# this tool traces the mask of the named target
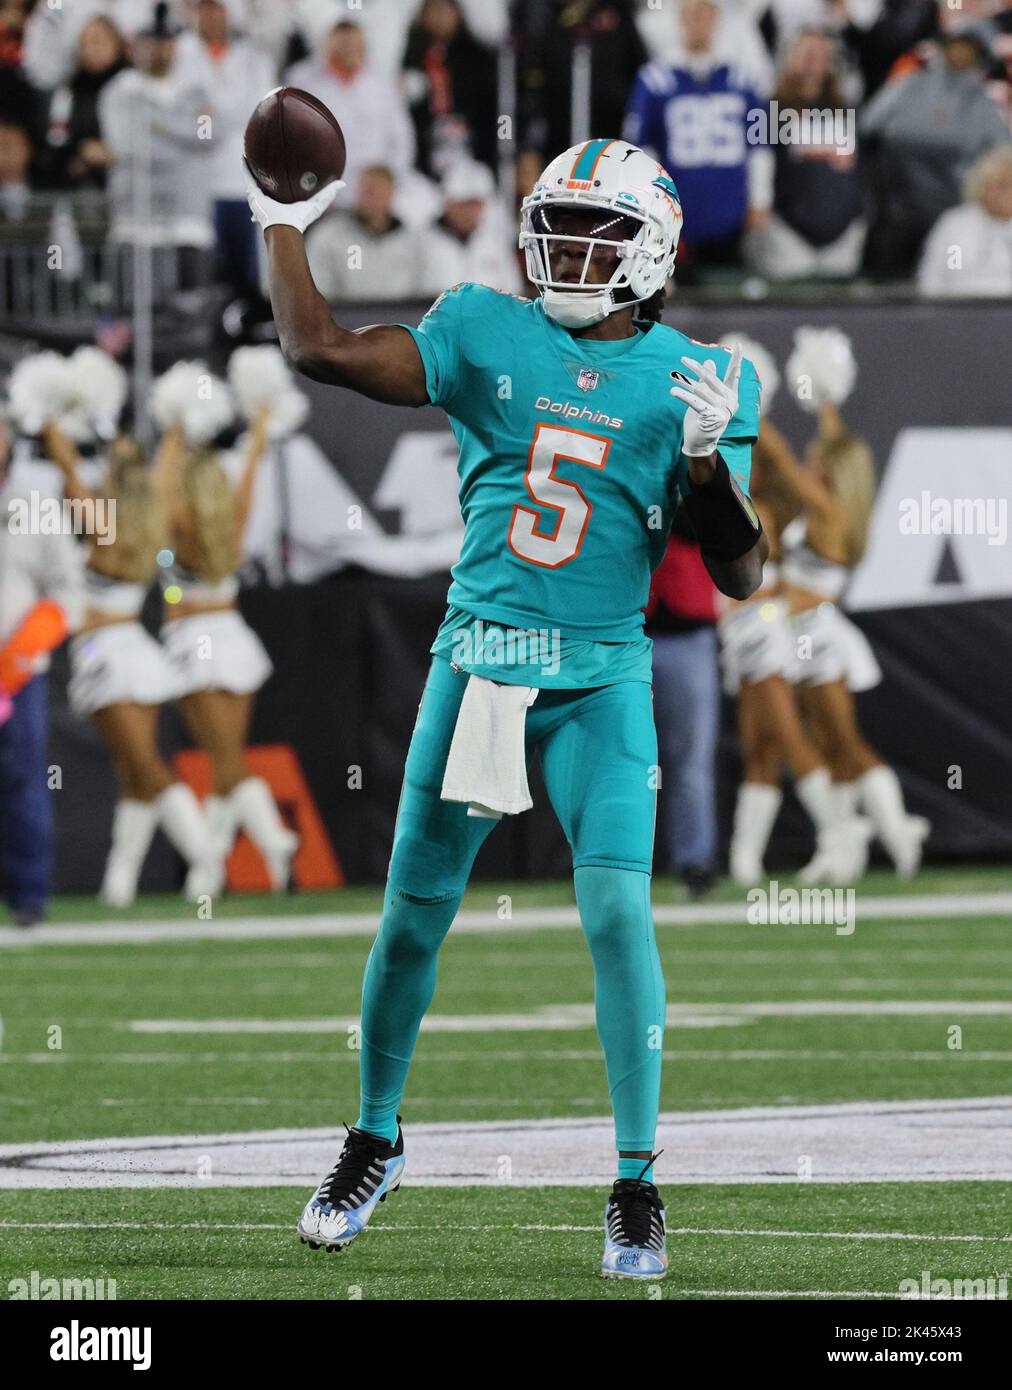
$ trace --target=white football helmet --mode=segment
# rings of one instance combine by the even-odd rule
[[[664,285],[672,271],[683,217],[676,186],[663,167],[639,148],[623,140],[596,139],[575,145],[549,163],[522,204],[519,246],[525,251],[528,277],[541,291],[546,313],[565,327],[584,327],[600,321],[615,310],[649,299]],[[552,231],[552,208],[598,208],[604,215],[593,236],[572,236]],[[579,280],[553,280],[550,256],[553,243],[586,243],[587,250]],[[616,270],[607,284],[588,287],[587,276],[595,246],[611,246],[620,253]],[[616,299],[619,289],[629,292]]]

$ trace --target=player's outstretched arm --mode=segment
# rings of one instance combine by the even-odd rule
[[[328,303],[313,283],[301,234],[289,227],[271,226],[267,232],[270,295],[282,351],[294,369],[315,380],[352,389],[371,398],[390,404],[419,405],[427,403],[424,368],[418,351],[407,330],[393,325],[347,330],[334,321]]]
[[[282,204],[270,199],[249,179],[249,200],[254,219],[263,227],[268,251],[269,290],[282,351],[295,370],[315,380],[346,387],[371,398],[390,404],[419,405],[427,403],[424,366],[409,332],[396,326],[380,326],[351,331],[335,323],[327,302],[312,280],[302,233],[328,208],[340,185],[333,182],[302,203]]]

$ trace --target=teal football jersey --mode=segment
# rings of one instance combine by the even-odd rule
[[[669,393],[685,357],[714,360],[722,376],[731,356],[726,349],[697,342],[665,325],[639,325],[634,337],[610,342],[575,337],[544,314],[543,303],[465,283],[440,295],[413,334],[424,364],[429,401],[445,409],[459,445],[459,497],[465,528],[460,561],[453,567],[448,602],[477,617],[516,628],[556,630],[562,637],[621,643],[641,636],[651,574],[664,555],[670,523],[686,478],[681,449],[685,404]],[[748,493],[752,444],[758,433],[760,386],[753,366],[742,361],[738,410],[718,448],[743,491]]]

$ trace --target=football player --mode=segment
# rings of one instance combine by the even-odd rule
[[[759,584],[766,540],[747,496],[751,447],[758,430],[759,386],[753,366],[734,351],[701,344],[656,321],[659,297],[673,268],[682,215],[675,184],[652,158],[624,140],[595,139],[552,159],[523,205],[520,240],[539,297],[532,301],[469,283],[444,291],[416,328],[396,324],[349,331],[339,326],[311,280],[301,235],[335,196],[332,183],[304,203],[279,204],[251,185],[253,217],[265,228],[272,302],[283,351],[299,372],[387,403],[444,408],[459,444],[460,499],[466,530],[409,751],[380,928],[365,970],[361,1019],[361,1110],[337,1163],[307,1204],[297,1229],[311,1244],[336,1248],[350,1243],[401,1177],[405,1158],[398,1111],[420,1023],[434,992],[438,950],[455,917],[476,852],[494,824],[439,793],[468,677],[537,688],[526,717],[526,753],[538,750],[550,799],[571,845],[577,905],[594,964],[596,1012],[615,1120],[617,1173],[605,1210],[604,1275],[657,1278],[667,1270],[663,1207],[652,1177],[666,1001],[649,900],[658,753],[651,704],[651,644],[642,631],[650,574],[664,554],[671,516],[682,502],[715,582],[726,594],[744,598]],[[522,634],[552,634],[552,660],[531,668]]]

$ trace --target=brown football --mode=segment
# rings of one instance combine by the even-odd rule
[[[290,203],[305,200],[334,180],[342,177],[346,163],[345,139],[336,119],[326,106],[309,92],[296,88],[281,86],[268,93],[257,105],[246,126],[244,137],[244,156],[251,173],[263,192],[279,202]]]

